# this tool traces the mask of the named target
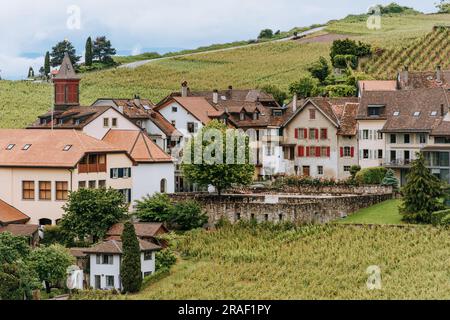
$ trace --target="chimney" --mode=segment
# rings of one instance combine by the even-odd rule
[[[187,81],[185,81],[182,83],[181,92],[181,96],[183,97],[187,97],[188,95],[188,85]]]
[[[293,112],[295,113],[297,111],[298,103],[298,98],[297,94],[294,94],[293,101]]]
[[[406,84],[408,83],[409,79],[409,72],[408,67],[406,64],[404,67],[404,71],[402,73],[402,81]]]
[[[218,90],[216,88],[213,92],[213,102],[214,104],[218,104],[219,96]]]
[[[444,117],[445,115],[445,111],[444,104],[441,104],[441,116]]]
[[[135,93],[134,99],[134,103],[136,106],[140,106],[141,104],[140,100],[140,96],[136,94]]]
[[[439,64],[437,67],[436,74],[436,78],[437,82],[442,82],[442,72],[441,67]]]

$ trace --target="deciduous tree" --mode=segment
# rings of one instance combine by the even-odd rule
[[[74,65],[78,63],[81,57],[77,55],[76,54],[76,50],[70,41],[66,40],[65,40],[58,43],[53,47],[51,52],[50,54],[51,58],[50,62],[52,67],[57,67],[61,65],[65,54],[67,52],[69,56],[71,61]]]

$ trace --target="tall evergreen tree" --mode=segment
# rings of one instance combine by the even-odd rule
[[[48,76],[49,75],[51,71],[50,58],[50,52],[47,51],[45,56],[44,67],[44,71],[46,76]]]
[[[125,222],[124,228],[121,239],[122,241],[122,260],[120,270],[123,292],[128,293],[135,293],[139,291],[141,287],[142,283],[141,263],[140,254],[140,248],[138,238],[137,238],[134,226],[131,222]]]
[[[110,64],[114,63],[112,56],[116,54],[116,49],[112,47],[110,40],[109,40],[104,36],[100,36],[102,37],[97,37],[93,44],[93,57],[94,59],[104,63]]]
[[[93,58],[93,46],[91,37],[88,37],[85,48],[85,65],[88,66],[92,66]]]
[[[58,43],[52,48],[52,52],[50,54],[51,58],[50,62],[52,67],[56,67],[60,66],[63,60],[65,53],[67,52],[71,60],[71,61],[74,65],[79,62],[79,61],[81,57],[76,55],[76,50],[70,41],[66,40],[65,40]]]
[[[426,166],[424,158],[422,154],[418,154],[417,159],[413,161],[410,171],[407,177],[407,185],[402,189],[403,203],[400,210],[403,215],[403,219],[408,222],[421,223],[430,223],[432,213],[443,208],[441,203],[440,205],[439,199],[443,194],[441,187],[441,183],[438,178],[434,176]]]

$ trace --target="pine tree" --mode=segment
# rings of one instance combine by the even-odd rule
[[[407,177],[407,185],[402,189],[403,203],[400,210],[403,215],[403,220],[415,223],[431,223],[431,214],[436,211],[442,209],[442,204],[440,204],[439,199],[443,194],[441,187],[441,183],[437,177],[435,177],[425,165],[425,161],[422,154],[418,154],[417,159],[413,161],[410,171]]]
[[[44,68],[45,75],[47,76],[49,75],[51,71],[50,60],[50,54],[47,50],[45,57]]]
[[[106,64],[114,64],[114,62],[112,58],[116,53],[116,49],[112,47],[110,40],[109,40],[104,36],[100,37],[97,37],[93,44],[93,57],[94,59]]]
[[[385,186],[392,186],[394,190],[397,190],[398,188],[399,182],[394,173],[392,170],[388,170],[382,182],[382,185]]]
[[[93,52],[92,41],[91,37],[88,37],[85,48],[85,65],[88,66],[92,66],[93,56]]]
[[[52,67],[56,67],[60,66],[63,60],[65,53],[67,52],[69,56],[71,61],[74,65],[78,63],[81,57],[76,55],[76,50],[72,44],[72,43],[67,40],[65,40],[56,44],[52,49],[50,62]]]
[[[135,293],[139,291],[141,287],[142,283],[141,265],[140,252],[140,248],[138,238],[137,238],[134,226],[131,222],[125,222],[124,229],[122,235],[122,261],[120,270],[121,276],[122,287],[123,292],[128,293]]]

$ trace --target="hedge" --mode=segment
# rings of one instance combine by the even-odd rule
[[[368,168],[364,169],[357,173],[356,177],[356,181],[361,184],[374,185],[380,185],[382,182],[387,172],[387,169],[383,167],[374,167],[372,168]]]

